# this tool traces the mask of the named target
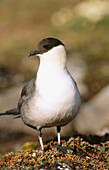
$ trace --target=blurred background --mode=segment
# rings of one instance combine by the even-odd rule
[[[65,45],[67,50],[68,58],[67,66],[78,85],[82,97],[83,105],[81,110],[74,122],[69,125],[64,135],[70,135],[74,132],[85,134],[91,134],[104,135],[109,133],[109,67],[109,0],[78,0],[74,1],[70,0],[65,0],[61,1],[55,0],[39,0],[15,0],[4,0],[0,2],[0,73],[0,112],[4,111],[17,106],[17,102],[24,83],[36,76],[39,63],[39,59],[35,57],[29,58],[27,57],[30,51],[37,48],[37,43],[42,39],[48,37],[54,37],[60,39]],[[8,116],[0,117],[0,152],[3,153],[12,149],[18,148],[24,141],[36,139],[35,132],[26,128],[20,120],[13,120],[13,118]],[[49,136],[55,136],[55,132],[49,129]],[[52,138],[45,135],[44,138],[45,141]],[[7,144],[8,149],[5,148]]]

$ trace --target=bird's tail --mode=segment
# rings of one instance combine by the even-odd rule
[[[12,109],[10,110],[9,110],[3,113],[0,113],[0,116],[5,115],[11,115],[16,116],[13,118],[19,118],[20,117],[20,113],[18,109]]]

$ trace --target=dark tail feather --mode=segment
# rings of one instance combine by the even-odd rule
[[[5,115],[11,115],[15,116],[19,115],[20,117],[20,113],[18,109],[12,109],[3,113],[0,113],[0,116]]]
[[[14,116],[14,119],[21,118],[20,114],[19,116]]]

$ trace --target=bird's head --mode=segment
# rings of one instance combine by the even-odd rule
[[[59,40],[55,38],[46,38],[42,40],[38,43],[38,48],[35,50],[30,52],[29,57],[34,55],[39,56],[41,62],[42,61],[49,63],[53,63],[65,65],[66,63],[66,52],[64,44]]]

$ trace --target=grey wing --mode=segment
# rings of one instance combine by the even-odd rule
[[[22,106],[23,102],[24,102],[28,99],[29,99],[33,92],[34,92],[35,88],[35,79],[30,80],[28,83],[25,84],[22,90],[20,100],[19,98],[18,107],[19,111]]]
[[[0,113],[0,116],[5,115],[11,115],[16,116],[13,118],[19,118],[20,116],[20,109],[23,103],[24,102],[28,99],[30,98],[34,91],[35,87],[35,79],[30,80],[28,83],[25,84],[22,90],[20,99],[19,100],[18,105],[18,109],[16,108],[17,109],[12,109],[7,111],[3,113]]]

